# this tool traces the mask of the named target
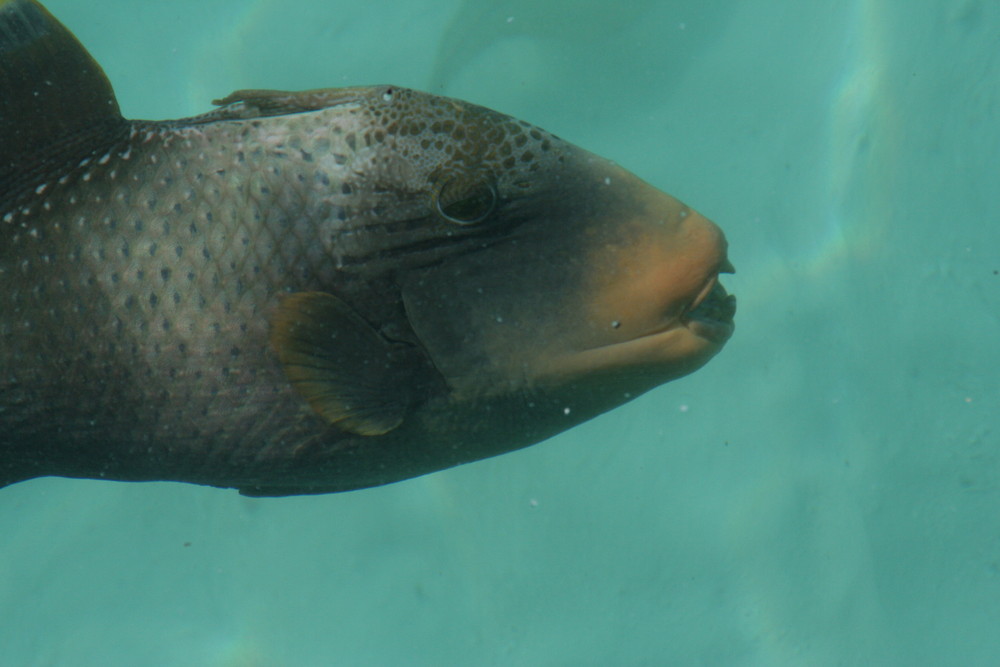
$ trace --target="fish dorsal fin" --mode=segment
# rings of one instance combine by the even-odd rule
[[[72,34],[35,0],[0,0],[0,202],[17,194],[21,188],[30,186],[45,178],[52,169],[63,168],[109,146],[111,142],[127,133],[127,123],[122,117],[111,86],[102,69]]]
[[[271,342],[292,385],[321,417],[345,430],[362,435],[381,435],[395,429],[403,420],[411,400],[411,366],[405,361],[406,346],[388,341],[346,303],[332,294],[315,292],[289,294],[281,300],[271,322]]]
[[[237,120],[311,112],[331,107],[360,102],[375,92],[375,88],[357,87],[353,88],[336,88],[301,91],[290,91],[255,89],[237,90],[224,98],[212,101],[220,108],[198,117],[197,121]],[[392,90],[391,86],[382,86],[387,90]]]

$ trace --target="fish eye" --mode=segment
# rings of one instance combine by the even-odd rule
[[[482,175],[455,176],[446,180],[436,190],[433,197],[435,212],[446,221],[461,225],[469,225],[479,223],[485,219],[495,210],[499,198],[496,188],[491,179]]]

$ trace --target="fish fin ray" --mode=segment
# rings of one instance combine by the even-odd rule
[[[410,403],[408,371],[404,356],[406,346],[388,341],[346,303],[332,294],[319,292],[303,292],[288,295],[281,300],[271,322],[271,342],[292,385],[321,417],[343,429],[361,435],[381,435],[394,429],[402,423]]]

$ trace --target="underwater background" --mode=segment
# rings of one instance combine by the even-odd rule
[[[723,280],[739,300],[736,335],[706,368],[549,441],[519,452],[381,488],[317,497],[249,500],[229,491],[172,483],[132,484],[45,478],[0,490],[0,665],[139,666],[408,665],[1000,665],[1000,4],[992,0],[633,0],[623,3],[558,0],[172,0],[168,2],[49,0],[46,4],[103,63],[127,117],[159,119],[193,115],[236,88],[308,88],[389,82],[462,98],[523,118],[616,162],[702,211],[725,229],[738,273]]]

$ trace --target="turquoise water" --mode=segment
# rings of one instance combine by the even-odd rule
[[[40,479],[0,490],[0,665],[988,665],[1000,663],[1000,127],[1000,4],[989,0],[734,0],[609,3],[558,1],[308,2],[304,0],[48,1],[48,5],[102,61],[129,117],[164,118],[203,112],[211,99],[243,87],[303,88],[389,82],[462,97],[522,117],[618,162],[715,219],[727,232],[738,274],[724,280],[740,301],[737,334],[719,357],[697,373],[532,449],[387,487],[334,496],[261,500],[197,486]]]

